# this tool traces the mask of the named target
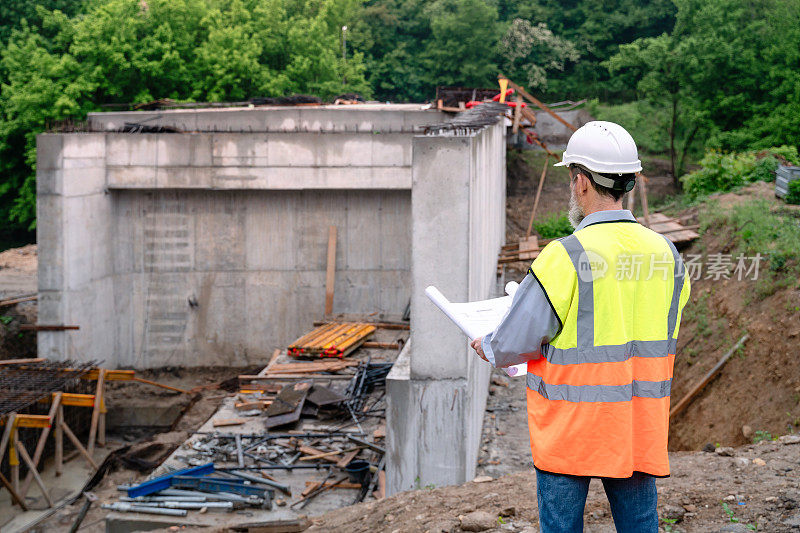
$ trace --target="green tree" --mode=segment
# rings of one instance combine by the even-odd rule
[[[423,64],[430,87],[445,85],[458,85],[472,87],[495,86],[498,72],[495,51],[501,29],[498,23],[496,7],[483,0],[436,0],[425,10],[431,25],[431,37],[427,42],[423,53]]]
[[[557,36],[549,29],[545,23],[532,24],[528,20],[516,18],[512,21],[499,43],[499,52],[502,59],[503,70],[504,74],[521,83],[529,89],[545,90],[549,79],[555,73],[563,72],[567,63],[578,61],[579,53],[573,43]]]
[[[58,11],[40,10],[42,28],[24,26],[13,35],[0,60],[0,72],[5,80],[0,92],[0,218],[28,228],[35,224],[35,138],[49,122],[67,118],[80,119],[104,103],[139,103],[161,98],[194,101],[238,101],[256,96],[278,96],[292,92],[312,93],[327,99],[350,90],[370,95],[361,52],[341,56],[340,27],[359,15],[360,4],[355,0],[94,0],[84,15],[72,17]]]
[[[86,0],[3,0],[0,4],[0,46],[8,41],[13,30],[21,28],[23,24],[38,26],[42,20],[36,8],[43,8],[48,11],[58,10],[70,16],[74,15],[80,12],[84,6]]]
[[[696,138],[697,134],[706,123],[694,97],[691,87],[686,83],[687,75],[687,58],[684,48],[686,43],[666,34],[657,37],[640,39],[630,44],[620,46],[617,54],[613,56],[605,63],[611,74],[636,87],[641,97],[647,100],[654,106],[663,108],[665,112],[655,114],[667,118],[667,122],[659,126],[668,132],[668,152],[670,160],[670,171],[675,187],[680,189],[681,183],[678,178],[684,173],[686,158]]]

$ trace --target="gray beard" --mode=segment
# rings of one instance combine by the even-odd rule
[[[568,218],[570,223],[576,229],[585,217],[585,215],[578,203],[573,190],[571,189],[570,193],[569,208]]]

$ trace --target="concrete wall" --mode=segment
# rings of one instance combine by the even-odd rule
[[[411,319],[411,338],[387,380],[388,412],[388,436],[387,489],[391,494],[418,486],[461,483],[474,477],[488,384],[489,366],[473,355],[464,336],[424,296],[424,287],[434,284],[453,302],[491,297],[496,291],[496,258],[505,236],[505,147],[504,126],[500,123],[466,136],[444,135],[415,137],[413,145]]]
[[[335,313],[371,313],[399,317],[410,299],[411,237],[412,138],[419,125],[439,122],[445,117],[440,112],[420,110],[420,106],[351,107],[351,112],[338,108],[207,110],[149,113],[91,114],[90,124],[106,133],[41,135],[38,140],[38,215],[40,324],[79,324],[79,331],[39,333],[39,356],[57,359],[102,360],[110,367],[245,365],[260,363],[274,348],[288,344],[323,315],[328,225],[338,226]],[[155,126],[184,125],[211,130],[186,133],[134,134],[109,131],[134,120]],[[238,134],[219,131],[239,128]]]

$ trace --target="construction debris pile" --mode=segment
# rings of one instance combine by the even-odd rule
[[[276,350],[267,366],[255,375],[240,375],[238,392],[225,400],[215,415],[174,452],[151,479],[137,485],[119,487],[126,495],[102,505],[111,511],[183,517],[193,510],[193,519],[203,520],[206,511],[229,512],[248,508],[261,519],[296,519],[299,511],[322,495],[330,499],[319,510],[334,508],[362,501],[371,496],[379,499],[385,496],[385,382],[395,357],[406,341],[408,325],[403,323],[342,322],[321,324],[289,345],[285,351]]]

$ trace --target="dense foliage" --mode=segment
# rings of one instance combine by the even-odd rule
[[[137,103],[162,98],[190,101],[238,101],[254,97],[306,93],[330,99],[346,91],[391,101],[430,101],[437,86],[493,87],[500,72],[547,100],[591,98],[590,110],[599,118],[616,121],[631,129],[646,153],[669,155],[676,184],[693,156],[698,158],[706,148],[744,152],[800,142],[800,0],[583,0],[149,0],[3,0],[0,10],[0,216],[4,230],[32,228],[35,221],[35,137],[48,122],[70,117],[79,120],[106,103]]]
[[[759,152],[725,153],[714,150],[709,150],[699,163],[703,168],[682,177],[685,191],[690,197],[694,198],[716,192],[728,191],[746,184],[758,181],[775,181],[775,171],[781,162],[795,165],[800,164],[800,160],[796,147],[782,146]]]

